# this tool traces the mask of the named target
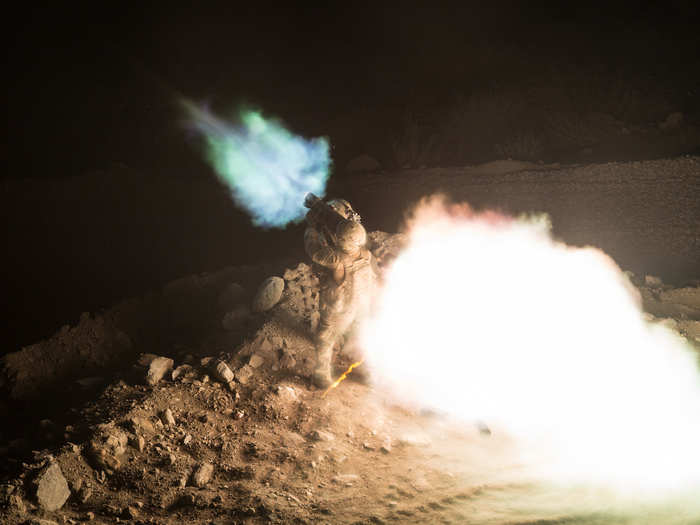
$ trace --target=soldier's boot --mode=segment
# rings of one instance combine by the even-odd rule
[[[317,356],[317,364],[312,375],[312,381],[315,386],[321,389],[328,388],[333,382],[331,374],[331,359],[333,344],[321,344],[319,346],[319,350]]]

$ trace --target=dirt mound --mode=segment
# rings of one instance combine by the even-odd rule
[[[141,298],[124,301],[109,309],[95,314],[83,313],[78,324],[73,327],[66,325],[50,338],[0,358],[0,385],[14,400],[28,400],[44,397],[48,393],[81,379],[101,377],[108,372],[120,371],[124,363],[131,362],[135,356],[143,352],[178,353],[188,346],[195,345],[220,321],[219,317],[230,307],[230,286],[235,284],[241,288],[236,304],[249,303],[259,280],[269,273],[282,271],[285,262],[259,266],[228,267],[215,273],[189,276],[168,283],[159,292],[151,293]],[[240,335],[241,330],[250,329],[250,324],[243,323],[230,333],[229,340]]]

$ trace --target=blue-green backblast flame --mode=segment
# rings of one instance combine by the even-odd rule
[[[221,181],[230,188],[232,197],[236,204],[247,212],[256,226],[283,228],[291,222],[299,222],[305,215],[304,198],[307,193],[312,192],[320,197],[324,196],[330,167],[329,144],[325,138],[307,139],[294,135],[275,121],[265,119],[259,112],[247,110],[241,111],[239,123],[235,125],[227,122],[188,101],[182,101],[191,125],[203,135],[206,141],[207,158]]]

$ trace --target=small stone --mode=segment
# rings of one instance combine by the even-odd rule
[[[283,274],[283,279],[288,282],[296,280],[300,275],[300,272],[296,269],[294,269],[286,268]]]
[[[269,339],[266,337],[261,337],[257,342],[258,350],[264,354],[270,353],[270,352],[274,350],[273,346]]]
[[[83,484],[77,495],[79,501],[83,504],[85,504],[90,498],[92,494],[92,489],[90,485],[88,484]]]
[[[216,377],[222,382],[227,384],[234,380],[234,374],[231,370],[229,366],[223,361],[219,361],[215,368]]]
[[[137,362],[138,366],[145,368],[149,367],[152,361],[159,357],[155,354],[149,353],[143,353],[138,356]]]
[[[188,479],[186,475],[185,475],[181,477],[178,482],[179,487],[184,488],[187,484],[187,479]]]
[[[96,463],[110,474],[121,467],[123,458],[128,444],[128,437],[126,433],[116,428],[112,424],[98,425],[98,431],[90,442],[90,452]]]
[[[327,442],[332,441],[336,438],[332,433],[324,431],[314,430],[309,434],[309,438],[314,441],[321,442]]]
[[[60,466],[56,463],[52,463],[42,470],[35,481],[37,488],[36,495],[39,505],[44,509],[48,511],[54,511],[60,509],[64,504],[70,495],[68,484],[61,470]]]
[[[188,445],[192,442],[192,438],[193,439],[191,434],[187,434],[183,439],[182,443],[184,444],[182,445]]]
[[[281,298],[284,290],[285,282],[281,277],[273,276],[266,279],[260,286],[253,300],[252,309],[255,312],[264,312],[275,306]]]
[[[279,363],[281,367],[288,370],[293,369],[296,365],[296,360],[292,354],[286,349],[282,349],[282,354],[279,360]]]
[[[152,386],[156,384],[164,377],[166,373],[172,369],[174,363],[172,359],[164,357],[157,357],[150,363],[146,379],[147,383]]]
[[[662,281],[659,277],[651,275],[645,275],[644,279],[645,283],[646,286],[650,287],[659,288],[663,286],[663,282]]]
[[[177,367],[172,371],[171,375],[171,379],[174,381],[179,378],[183,377],[193,369],[191,365],[184,364]]]
[[[368,442],[364,442],[362,446],[363,446],[364,449],[370,451],[374,451],[375,449],[375,447]]]
[[[176,422],[173,414],[170,408],[167,408],[163,413],[162,417],[163,423],[169,426],[175,426]]]
[[[360,476],[356,474],[338,474],[331,479],[332,482],[342,484],[347,486],[351,486],[354,483],[360,480]]]
[[[235,379],[239,383],[244,385],[247,384],[253,375],[254,369],[248,365],[245,365],[237,370],[234,375]]]
[[[386,438],[382,443],[380,447],[380,451],[383,453],[388,454],[392,451],[392,445],[391,440],[390,438]]]
[[[151,433],[151,434],[155,432],[155,429],[152,422],[148,419],[144,417],[139,416],[135,416],[129,419],[129,425],[131,430],[134,434],[138,434],[142,432]]]
[[[71,492],[77,494],[80,490],[82,487],[83,483],[83,479],[81,478],[75,478],[74,480],[70,481],[69,480],[69,484]]]
[[[419,434],[406,433],[400,436],[398,440],[398,444],[405,446],[426,447],[430,447],[432,444],[431,440],[425,435]]]
[[[277,386],[274,391],[274,392],[283,402],[288,403],[293,403],[298,401],[298,395],[296,391],[293,387],[284,385],[286,386]]]
[[[92,512],[87,512],[85,516],[85,521],[93,521],[95,517],[95,514]]]
[[[198,487],[203,487],[207,485],[210,481],[212,477],[214,469],[213,464],[206,462],[199,465],[193,474],[192,479],[193,484]]]
[[[254,354],[250,356],[249,360],[248,365],[254,368],[258,368],[260,366],[264,363],[264,358],[257,354]]]
[[[27,511],[26,506],[22,498],[17,494],[11,494],[8,499],[8,506],[13,509],[20,514],[23,514]]]
[[[139,452],[143,452],[145,448],[145,438],[142,436],[137,436],[135,443],[136,447],[135,447]]]

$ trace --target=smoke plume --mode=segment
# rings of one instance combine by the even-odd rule
[[[483,421],[495,432],[505,432],[517,442],[523,460],[540,469],[541,478],[566,483],[588,483],[622,490],[651,491],[697,487],[700,480],[700,376],[694,354],[683,337],[657,323],[646,322],[636,290],[611,258],[595,248],[574,248],[552,239],[546,217],[509,218],[493,213],[475,213],[466,206],[449,206],[437,197],[422,203],[414,212],[408,225],[409,244],[390,268],[373,318],[363,330],[368,362],[380,386],[400,398],[465,421]]]
[[[204,136],[206,143],[206,156],[218,177],[230,190],[234,202],[251,216],[254,226],[283,228],[291,222],[301,221],[306,211],[303,205],[304,196],[309,192],[324,197],[330,167],[329,146],[325,138],[307,139],[294,135],[275,120],[264,118],[259,112],[247,110],[241,111],[239,123],[233,124],[214,116],[211,112],[188,101],[182,101],[190,125]]]

